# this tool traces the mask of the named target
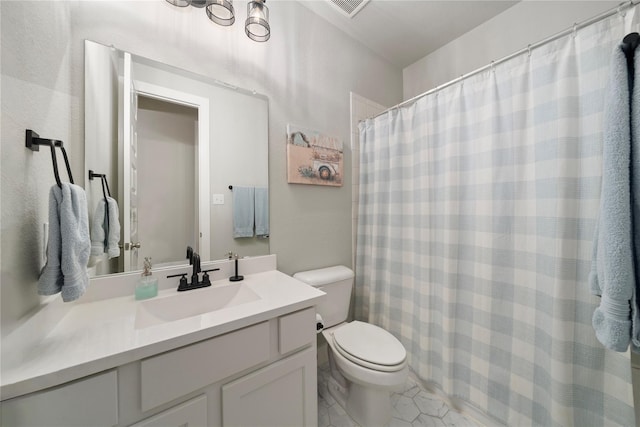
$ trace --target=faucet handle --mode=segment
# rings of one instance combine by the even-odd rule
[[[187,273],[179,273],[181,274],[170,275],[166,277],[168,278],[181,277],[179,283],[179,287],[178,285],[177,291],[183,291],[187,289],[188,285],[186,277]]]
[[[208,272],[216,271],[220,270],[219,268],[215,268],[213,269],[203,270],[202,272],[204,273],[203,276],[201,284],[204,286],[208,286],[211,284]]]

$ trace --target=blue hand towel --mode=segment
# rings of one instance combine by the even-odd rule
[[[106,250],[109,259],[119,257],[120,253],[120,249],[119,245],[120,237],[119,208],[115,199],[108,197],[109,227],[107,235],[107,246]]]
[[[631,348],[635,353],[640,353],[640,293],[638,288],[640,284],[638,277],[640,265],[640,151],[640,47],[636,47],[634,58],[634,67],[635,71],[633,91],[631,97],[631,137],[632,151],[631,155],[632,171],[631,175],[632,215],[634,227],[634,249],[636,272],[636,281],[634,289],[634,296],[631,304],[632,310],[632,325]]]
[[[255,190],[255,232],[257,237],[264,238],[269,237],[269,199],[268,188],[261,188],[257,187]]]
[[[636,330],[638,323],[631,320],[637,318],[637,308],[635,298],[635,272],[633,254],[631,195],[638,187],[632,188],[630,175],[631,157],[631,143],[628,71],[625,54],[619,47],[614,50],[611,73],[604,114],[603,145],[603,173],[599,216],[594,239],[592,266],[589,277],[591,292],[602,297],[593,315],[592,323],[599,341],[606,347],[615,351],[624,352],[629,345],[632,329]]]
[[[97,205],[92,219],[91,234],[91,256],[102,256],[106,251],[109,259],[120,256],[119,240],[120,236],[119,210],[116,200],[107,196],[107,201],[109,218],[108,224],[106,214],[106,205],[104,199],[100,199]]]
[[[91,241],[91,256],[100,256],[105,253],[106,235],[107,232],[106,227],[106,205],[104,199],[100,199],[97,204],[92,220],[90,233]]]
[[[254,231],[254,187],[237,187],[233,186],[233,238],[253,237]]]
[[[65,302],[76,300],[84,293],[89,281],[87,267],[91,245],[89,233],[86,195],[82,187],[73,184],[63,183],[61,188],[55,185],[50,189],[49,210],[49,239],[47,249],[47,261],[41,273],[38,284],[38,294],[43,295],[51,295],[61,292],[62,298]]]

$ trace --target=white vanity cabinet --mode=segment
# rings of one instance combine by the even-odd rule
[[[160,426],[255,426],[316,425],[317,419],[315,309],[308,307],[226,333],[123,365],[106,372],[46,390],[7,400],[2,402],[2,426],[62,425],[155,427]]]
[[[315,332],[315,310],[311,308],[277,318],[277,326],[278,332],[277,349],[278,355],[293,354],[287,357],[222,386],[222,425],[227,426],[250,426],[254,427],[271,426],[311,426],[317,424],[317,356]]]

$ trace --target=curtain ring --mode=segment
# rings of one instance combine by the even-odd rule
[[[492,60],[490,64],[492,74],[493,73],[495,73],[495,61]]]
[[[531,57],[532,51],[531,44],[528,44],[527,48],[528,52],[528,57]]]
[[[572,35],[575,40],[576,37],[578,28],[578,24],[574,22]]]
[[[623,7],[621,4],[617,9],[618,15],[622,18],[624,18],[626,14],[626,13],[627,12],[623,11]]]

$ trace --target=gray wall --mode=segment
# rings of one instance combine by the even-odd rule
[[[577,23],[581,22],[618,5],[619,1],[557,1],[522,1],[451,42],[403,70],[403,98],[408,99],[488,64],[493,60],[497,60],[566,29]]]
[[[349,90],[386,105],[393,105],[401,100],[403,73],[294,1],[269,1],[272,39],[263,44],[252,42],[243,34],[243,4],[238,4],[239,19],[232,28],[223,28],[208,21],[204,11],[191,8],[178,9],[163,1],[86,2],[2,1],[0,5],[1,53],[1,176],[0,320],[3,335],[13,329],[18,319],[40,303],[35,289],[42,262],[42,224],[47,221],[48,190],[54,181],[49,157],[46,152],[32,153],[24,148],[24,130],[31,127],[42,136],[64,140],[70,156],[76,182],[84,186],[83,39],[89,39],[216,78],[235,85],[255,90],[269,96],[269,176],[271,196],[271,252],[278,254],[278,268],[286,273],[335,264],[351,265],[351,181],[347,167],[347,178],[342,189],[286,184],[285,132],[287,122],[317,129],[341,138],[345,143],[345,165],[351,165],[349,146]]]

